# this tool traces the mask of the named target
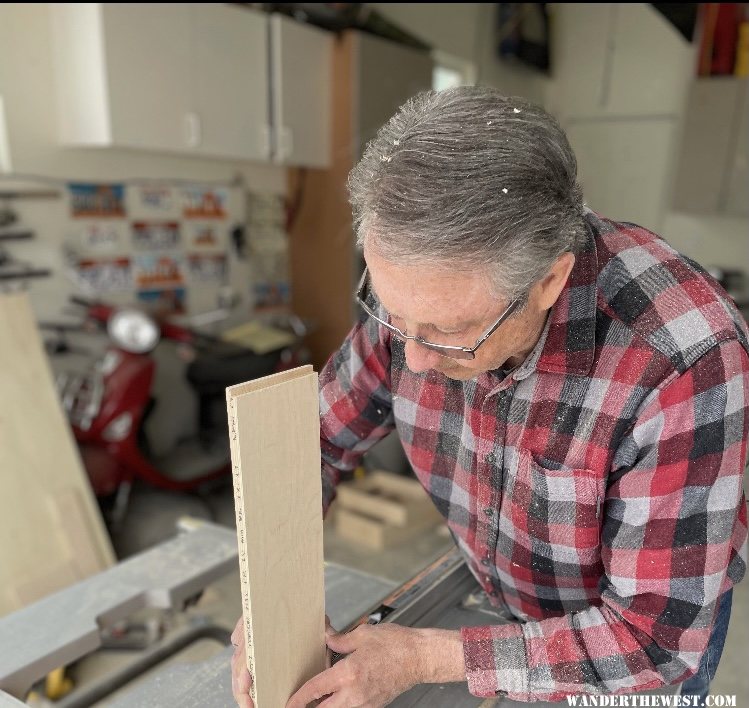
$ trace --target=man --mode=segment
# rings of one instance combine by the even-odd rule
[[[633,224],[612,222],[585,208],[576,178],[576,160],[559,125],[539,107],[485,88],[463,88],[418,96],[403,106],[370,144],[349,180],[355,223],[368,268],[358,293],[364,314],[320,375],[321,435],[325,508],[343,471],[351,470],[370,446],[396,427],[413,470],[443,515],[480,586],[496,606],[508,608],[518,622],[451,631],[382,625],[361,627],[346,635],[328,631],[328,646],[347,657],[302,686],[287,705],[296,708],[327,695],[321,706],[382,706],[418,683],[464,681],[475,696],[505,696],[522,701],[557,701],[574,694],[633,692],[681,683],[682,694],[705,695],[718,663],[729,619],[732,587],[745,573],[747,528],[742,483],[749,418],[749,348],[746,325],[727,295],[697,264],[679,255],[657,236]],[[249,681],[241,645],[234,661],[236,698],[246,706]]]

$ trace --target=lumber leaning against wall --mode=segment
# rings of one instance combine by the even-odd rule
[[[62,408],[29,302],[24,294],[0,294],[0,460],[0,617],[104,569],[114,563],[114,553]]]
[[[226,389],[234,484],[247,665],[254,679],[251,696],[257,708],[283,708],[289,698],[302,684],[325,668],[324,580],[320,462],[318,383],[310,365]]]

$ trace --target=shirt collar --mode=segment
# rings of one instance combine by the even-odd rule
[[[585,246],[577,253],[573,269],[558,299],[550,311],[540,338],[533,349],[520,366],[506,373],[501,370],[489,372],[501,378],[508,376],[517,381],[523,380],[536,370],[551,373],[564,373],[576,375],[587,375],[591,370],[595,353],[598,261],[594,233],[589,224]]]
[[[534,348],[524,361],[524,362],[511,372],[512,378],[517,381],[523,380],[536,370],[545,348],[551,322],[550,315],[547,319],[541,335]]]
[[[592,213],[586,210],[587,235],[583,246],[576,254],[575,264],[565,285],[556,302],[551,309],[540,338],[523,363],[509,372],[499,369],[488,371],[489,375],[502,379],[509,377],[517,381],[523,380],[536,370],[551,373],[565,373],[584,376],[590,372],[594,361],[596,328],[598,260],[595,239],[595,229],[590,220]]]
[[[567,282],[555,304],[551,309],[544,336],[542,336],[542,350],[535,366],[539,371],[585,375],[589,373],[592,367],[595,353],[598,260],[594,234],[589,224],[585,245],[576,254],[575,263]]]

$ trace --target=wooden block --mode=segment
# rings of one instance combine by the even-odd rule
[[[383,471],[376,471],[364,479],[338,485],[337,498],[342,508],[361,513],[399,527],[406,527],[424,522],[437,523],[442,517],[419,482]]]
[[[368,547],[374,550],[382,550],[407,541],[430,529],[434,524],[434,520],[426,520],[403,527],[391,525],[380,519],[358,512],[339,507],[336,516],[336,532],[342,537]]]
[[[283,708],[292,694],[306,681],[325,669],[323,530],[320,461],[318,383],[310,365],[226,389],[229,417],[247,666],[254,679],[250,695],[257,708]]]

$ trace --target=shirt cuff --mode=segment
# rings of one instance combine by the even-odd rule
[[[469,690],[471,694],[479,697],[508,696],[513,699],[523,701],[530,701],[528,660],[522,628],[516,622],[505,625],[495,625],[461,628],[466,672]]]

